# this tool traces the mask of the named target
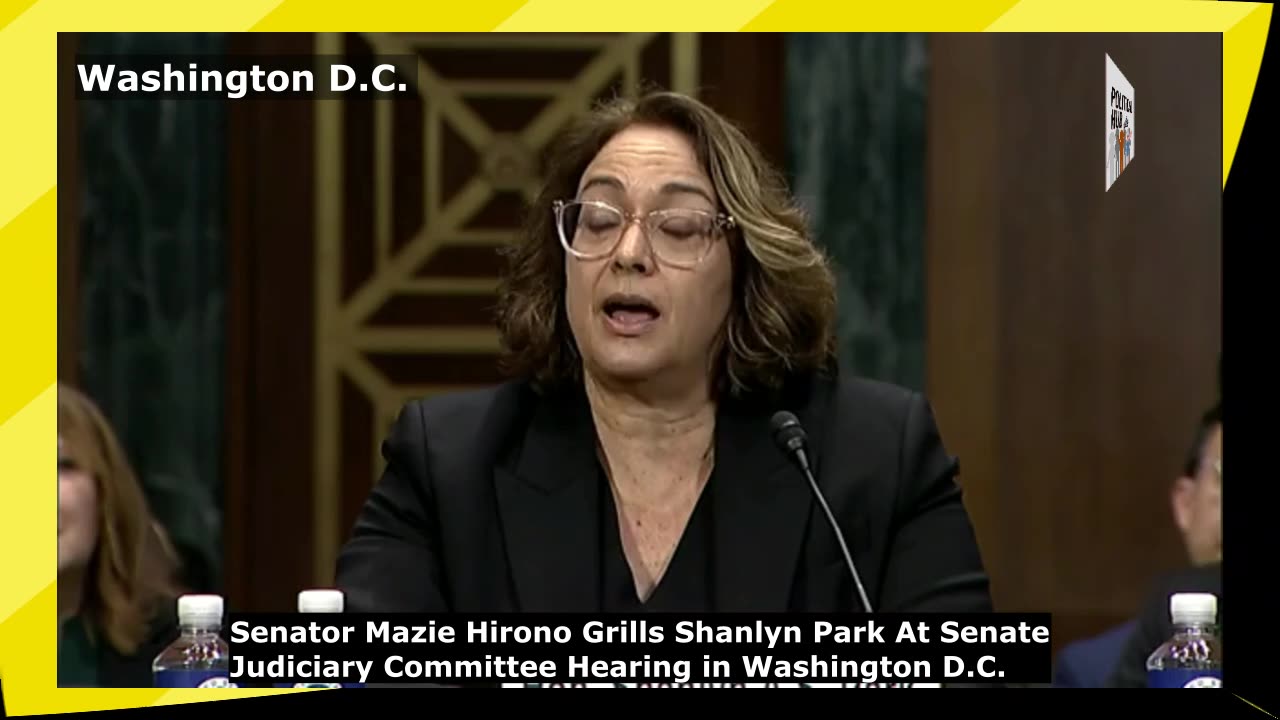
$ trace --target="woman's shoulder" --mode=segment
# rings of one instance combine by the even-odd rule
[[[920,392],[896,383],[847,373],[836,375],[814,375],[806,376],[794,382],[792,389],[801,404],[820,412],[825,411],[839,422],[877,422],[899,427],[921,412],[930,412],[927,400]]]
[[[810,377],[800,385],[800,395],[791,400],[806,424],[814,424],[809,433],[831,453],[838,446],[861,457],[882,456],[886,463],[897,462],[903,458],[934,455],[942,449],[940,434],[931,404],[922,392],[897,383],[848,374]]]
[[[405,404],[389,435],[391,447],[421,457],[429,456],[435,461],[454,461],[473,464],[477,458],[495,458],[519,441],[537,416],[560,412],[556,408],[568,402],[566,392],[538,390],[528,381],[515,380],[488,387],[448,391],[413,400]]]
[[[511,423],[516,417],[537,402],[537,395],[529,382],[515,380],[485,387],[451,389],[412,399],[402,406],[396,424],[397,430],[416,436],[477,437],[492,431],[493,427]]]
[[[891,382],[853,375],[844,375],[835,381],[836,392],[843,404],[868,411],[901,414],[908,412],[915,405],[923,400],[920,393],[905,386]]]
[[[402,416],[411,412],[417,416],[416,421],[435,424],[442,423],[476,423],[495,412],[526,405],[538,396],[531,383],[523,380],[513,380],[483,387],[450,389],[413,399],[406,403],[402,410]]]

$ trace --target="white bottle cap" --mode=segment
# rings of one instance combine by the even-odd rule
[[[223,599],[220,595],[200,594],[188,594],[178,598],[178,616],[180,624],[188,626],[209,627],[216,627],[221,625],[224,607]]]
[[[1197,623],[1206,623],[1211,624],[1216,622],[1217,606],[1217,599],[1215,595],[1208,593],[1176,593],[1170,596],[1170,609],[1172,621],[1176,624]]]
[[[301,591],[298,595],[298,611],[304,613],[342,613],[344,608],[344,596],[341,591],[330,589],[312,589]]]

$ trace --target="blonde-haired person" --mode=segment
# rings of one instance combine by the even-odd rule
[[[352,611],[581,612],[860,611],[864,608],[830,525],[800,469],[771,439],[771,419],[777,411],[794,412],[806,430],[818,482],[854,558],[871,605],[876,611],[990,611],[987,576],[955,476],[958,464],[944,449],[928,403],[916,392],[838,372],[834,330],[837,305],[832,271],[781,179],[742,132],[713,109],[689,96],[660,92],[598,106],[567,131],[547,156],[544,184],[512,253],[497,316],[510,381],[497,387],[438,396],[408,404],[382,448],[387,462],[339,558],[337,578]]]
[[[150,662],[175,633],[173,604],[178,592],[176,555],[149,510],[144,493],[109,422],[92,400],[75,388],[60,383],[58,391],[58,667],[59,687],[151,687]]]

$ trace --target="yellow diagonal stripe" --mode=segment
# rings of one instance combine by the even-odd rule
[[[6,711],[13,715],[69,713],[206,701],[222,698],[246,698],[295,692],[291,690],[203,690],[193,689],[169,690],[148,688],[126,689],[71,689],[51,693],[50,688],[56,688],[56,644],[53,640],[56,621],[56,586],[50,584],[0,626],[0,675],[4,682]]]
[[[1236,697],[1252,707],[1269,716],[1276,718],[1277,716],[1264,709],[1248,700],[1237,694]]]
[[[833,3],[822,0],[778,0],[741,29],[745,31],[795,31],[812,30],[817,20],[825,29],[888,32],[961,31],[980,31],[1014,5],[1017,0],[967,0],[963,2],[923,3]]]
[[[280,691],[55,690],[56,485],[51,460],[56,447],[56,357],[56,193],[56,31],[236,31],[248,28],[279,31],[400,31],[404,32],[581,30],[914,31],[1186,31],[1223,33],[1223,177],[1229,172],[1255,86],[1270,18],[1270,5],[1179,0],[977,0],[970,2],[838,3],[816,0],[743,0],[714,8],[712,3],[660,0],[619,11],[584,0],[474,0],[462,3],[364,3],[339,0],[229,0],[215,4],[148,0],[124,5],[73,0],[11,0],[0,7],[0,84],[15,112],[4,113],[1,152],[7,171],[0,173],[0,327],[8,354],[0,387],[0,451],[5,470],[0,492],[0,543],[9,550],[0,580],[0,675],[4,680],[8,711],[19,714],[84,711],[276,694]]]
[[[276,689],[241,689],[227,690],[219,689],[215,690],[190,688],[164,691],[151,705],[171,705],[207,701],[221,697],[236,699],[257,697],[313,691],[312,690]],[[251,705],[248,709],[252,711],[257,705]]]
[[[4,371],[0,379],[0,424],[56,380],[56,244],[53,229],[56,224],[56,192],[50,190],[0,231],[0,332]],[[23,173],[7,170],[1,175],[19,175]]]
[[[0,670],[3,674],[6,711],[12,715],[66,713],[145,706],[150,704],[164,692],[155,690],[74,690],[50,692],[56,685],[56,586],[49,585],[7,620],[0,624]],[[47,575],[52,568],[51,564],[46,570]]]
[[[366,3],[347,0],[286,0],[254,26],[254,31],[297,31],[303,29],[314,32],[346,32],[369,31],[427,32],[490,31],[524,4],[524,0],[495,0],[487,2],[450,2]]]
[[[56,388],[51,384],[56,372],[56,195],[53,189],[56,164],[56,31],[234,31],[246,29],[277,5],[279,0],[232,0],[214,5],[192,5],[153,0],[130,5],[43,0],[24,8],[7,7],[0,16],[6,23],[0,33],[0,85],[19,112],[5,113],[2,152],[8,172],[0,173],[0,320],[6,337],[4,382],[0,382],[0,414],[0,455],[5,461],[3,496],[0,500],[0,542],[7,552],[0,592],[0,673],[4,679],[7,710],[16,715],[138,707],[150,704],[274,694],[275,690],[194,694],[190,691],[136,690],[56,690],[56,503],[56,472],[51,461],[56,452]]]
[[[76,2],[72,0],[39,0],[0,31],[0,84],[5,96],[4,132],[0,134],[0,157],[4,157],[5,171],[0,173],[0,227],[4,227],[16,215],[56,183],[56,63],[57,33],[89,29],[96,31],[239,31],[251,25],[277,4],[279,0],[227,0],[215,3],[186,3],[167,0],[147,0],[131,3],[126,9],[112,2]]]
[[[1050,29],[1055,32],[1224,32],[1259,7],[1260,3],[1227,2],[1223,3],[1200,0],[1126,0],[1122,2],[1107,0],[1021,0],[985,29],[994,32],[1043,32]]]
[[[1270,5],[1262,5],[1254,10],[1223,35],[1222,133],[1223,137],[1223,166],[1222,177],[1224,188],[1238,146],[1254,91],[1264,51],[1272,9]],[[1265,129],[1271,133],[1275,129]]]
[[[0,29],[4,28],[17,17],[30,7],[37,0],[9,0],[8,5],[0,5]]]
[[[530,0],[496,29],[505,32],[533,32],[556,31],[561,32],[604,31],[736,31],[770,5],[771,0],[741,0],[731,3],[690,2],[690,0],[651,0],[646,2],[643,13],[612,12],[602,15],[600,3],[590,0]]]
[[[0,456],[3,460],[4,497],[0,502],[0,548],[4,548],[3,578],[0,582],[0,621],[17,622],[15,612],[53,582],[56,571],[56,516],[57,512],[56,429],[56,390],[51,383],[31,401],[0,426]],[[49,643],[53,626],[46,624],[40,632],[42,645]],[[0,642],[0,653],[13,652],[14,645]],[[0,672],[5,671],[4,656],[0,656]],[[2,676],[8,690],[9,674]]]
[[[1145,0],[1118,4],[1100,0],[1080,0],[1065,4],[1048,0],[1022,0],[988,27],[987,31],[1010,32],[1034,32],[1051,25],[1062,32],[1090,32],[1128,30],[1148,32],[1223,32],[1222,163],[1222,181],[1225,186],[1247,115],[1262,58],[1271,12],[1271,4],[1234,2],[1228,3],[1203,2],[1199,0]]]

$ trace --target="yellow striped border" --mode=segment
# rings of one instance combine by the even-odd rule
[[[4,464],[0,486],[0,674],[10,715],[65,713],[272,694],[289,691],[97,690],[56,688],[56,484],[51,479],[56,437],[56,33],[60,31],[352,31],[390,28],[447,31],[519,31],[640,30],[687,31],[839,31],[1154,32],[1187,31],[1223,33],[1223,183],[1231,167],[1260,66],[1271,10],[1270,4],[1179,0],[1107,2],[1092,0],[984,0],[917,2],[876,6],[797,0],[745,0],[693,3],[683,0],[652,0],[611,15],[599,3],[576,0],[475,0],[465,3],[353,3],[346,0],[227,0],[195,6],[165,0],[125,3],[74,2],[70,0],[14,0],[0,6],[0,83],[8,107],[21,110],[0,114],[0,154],[6,165],[0,176],[0,319],[5,351],[0,382],[0,455]]]

